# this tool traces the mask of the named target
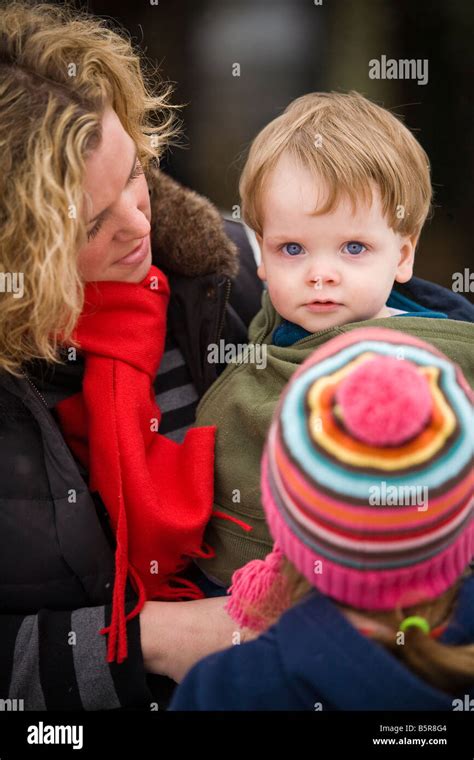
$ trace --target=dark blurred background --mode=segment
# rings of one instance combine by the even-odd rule
[[[163,77],[175,83],[174,102],[187,105],[180,114],[184,124],[186,148],[173,148],[161,166],[178,180],[208,197],[226,212],[239,202],[237,184],[245,150],[257,132],[294,98],[311,91],[356,89],[401,116],[430,156],[435,197],[435,214],[425,227],[419,244],[415,274],[451,288],[453,273],[472,266],[472,243],[474,138],[472,101],[474,5],[470,0],[323,0],[320,6],[317,0],[157,0],[138,0],[121,4],[112,0],[78,2],[95,14],[115,19],[127,29],[153,62],[158,63]],[[369,79],[369,60],[383,56],[395,59],[428,59],[428,83],[422,86],[412,79]],[[233,76],[236,62],[240,65],[240,76]]]

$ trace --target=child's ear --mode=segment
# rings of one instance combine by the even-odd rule
[[[263,262],[263,239],[260,235],[256,233],[256,237],[260,250],[260,263],[257,268],[257,275],[262,281],[266,280],[265,266]]]
[[[418,233],[411,236],[406,236],[400,239],[400,256],[396,272],[395,280],[400,283],[404,283],[410,280],[413,275],[413,271],[416,245],[418,241]]]

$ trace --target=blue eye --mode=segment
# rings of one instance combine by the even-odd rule
[[[346,244],[345,249],[349,254],[353,255],[357,255],[363,252],[363,250],[366,250],[366,247],[362,244],[358,242],[354,241],[351,241]]]
[[[286,244],[282,246],[282,250],[284,250],[288,255],[292,256],[296,256],[302,252],[303,251],[303,247],[296,243],[292,242]]]

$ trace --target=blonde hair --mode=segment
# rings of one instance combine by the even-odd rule
[[[428,621],[431,630],[447,623],[455,607],[460,586],[465,578],[472,574],[468,567],[465,572],[452,587],[434,600],[408,608],[384,612],[359,610],[337,603],[338,608],[346,611],[349,620],[358,621],[358,615],[374,623],[373,630],[367,631],[367,635],[379,642],[388,649],[421,678],[435,687],[453,695],[459,694],[460,689],[471,687],[474,682],[474,645],[466,645],[456,646],[444,644],[426,634],[417,627],[409,627],[404,633],[403,645],[399,643],[400,624],[405,617],[417,615],[422,616]],[[242,611],[263,622],[260,629],[265,630],[275,623],[288,607],[284,600],[290,599],[290,608],[315,589],[285,556],[283,557],[280,575],[263,601],[257,604],[242,602]]]
[[[331,212],[343,196],[349,199],[354,210],[359,199],[369,204],[373,201],[371,183],[375,182],[380,192],[383,212],[390,228],[403,235],[418,236],[429,212],[432,194],[429,159],[416,139],[399,118],[355,91],[347,93],[311,93],[293,100],[283,113],[268,124],[253,141],[239,183],[242,218],[258,234],[262,237],[262,197],[267,179],[282,154],[286,154],[313,176],[316,186],[323,184],[328,192],[326,202],[314,213],[321,214]]]
[[[18,298],[3,292],[0,301],[0,368],[19,377],[22,363],[34,358],[43,358],[54,363],[60,362],[57,352],[59,341],[71,341],[71,334],[83,306],[84,288],[77,267],[77,251],[86,241],[86,221],[74,210],[82,208],[85,160],[101,141],[101,117],[108,104],[114,108],[124,128],[136,144],[139,159],[145,171],[178,133],[173,107],[169,102],[171,86],[156,83],[156,71],[150,72],[150,82],[142,70],[140,57],[126,36],[109,28],[107,22],[67,5],[32,5],[26,2],[0,2],[0,267],[3,272],[24,274],[24,297]]]

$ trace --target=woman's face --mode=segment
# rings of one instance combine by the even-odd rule
[[[103,281],[108,280],[132,282],[139,282],[144,279],[151,265],[150,225],[151,213],[148,186],[140,164],[136,157],[136,148],[134,142],[124,129],[115,111],[110,106],[104,113],[102,121],[103,139],[99,146],[86,160],[86,170],[84,186],[85,198],[83,211],[87,224],[88,242],[78,252],[79,273],[84,281]]]

